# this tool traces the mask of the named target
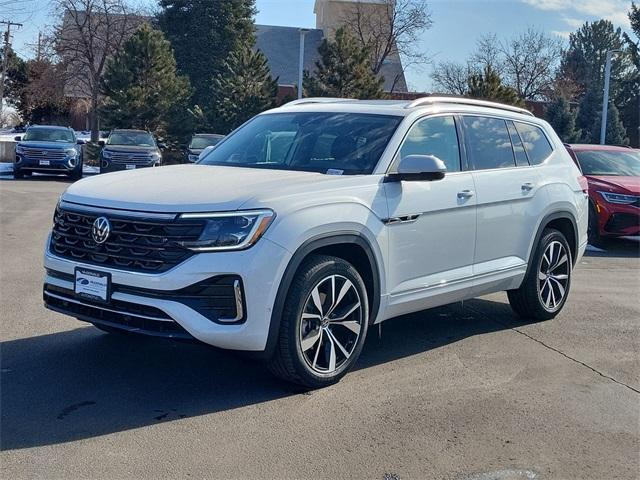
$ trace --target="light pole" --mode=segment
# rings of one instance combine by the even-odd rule
[[[303,80],[304,58],[304,54],[305,36],[310,30],[305,28],[299,28],[300,36],[299,59],[298,85],[298,99],[301,99],[303,95]]]
[[[606,54],[605,75],[604,80],[603,103],[601,125],[600,140],[600,144],[604,146],[606,138],[607,117],[608,111],[609,89],[612,55],[621,51],[619,50],[609,50]]]

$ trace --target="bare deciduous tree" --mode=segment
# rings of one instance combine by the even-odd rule
[[[476,74],[482,72],[488,67],[494,72],[502,76],[505,67],[502,47],[498,39],[496,34],[490,33],[481,36],[476,42],[476,48],[469,60],[469,64]]]
[[[549,96],[549,93],[552,89],[556,70],[560,61],[562,50],[562,44],[560,40],[546,35],[539,31],[530,28],[521,34],[500,44],[500,48],[504,66],[503,75],[506,83],[514,88],[522,99],[538,99]]]
[[[532,28],[513,38],[500,42],[495,34],[483,35],[476,43],[476,49],[469,58],[466,65],[446,61],[438,63],[431,75],[435,87],[445,93],[463,95],[467,93],[467,80],[472,75],[477,75],[488,68],[500,75],[505,85],[516,90],[520,98],[530,100],[549,98],[554,88],[571,88],[566,82],[562,85],[556,82],[556,73],[560,62],[562,51],[562,42]]]
[[[107,60],[123,43],[145,19],[132,9],[125,0],[53,0],[54,6],[62,20],[54,30],[56,51],[65,66],[66,78],[66,95],[88,99],[90,106],[90,123],[92,140],[96,141],[98,137],[98,124],[97,111],[100,101],[100,82]]]
[[[431,76],[434,83],[434,90],[441,93],[460,95],[465,95],[468,90],[468,80],[472,72],[469,66],[465,66],[457,62],[444,61],[437,64]]]
[[[409,65],[425,64],[429,59],[428,54],[417,45],[420,35],[432,26],[432,19],[425,0],[387,0],[374,12],[370,7],[359,2],[355,3],[347,8],[342,23],[359,42],[371,52],[371,68],[374,73],[379,75],[386,61],[392,59],[399,62],[401,56],[404,62],[404,71]],[[394,88],[400,78],[396,78],[392,80]]]

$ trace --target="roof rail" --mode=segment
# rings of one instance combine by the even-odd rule
[[[345,98],[320,97],[319,97],[310,97],[306,98],[303,98],[291,101],[282,106],[290,106],[307,104],[328,103],[337,103],[342,102],[355,101],[355,99]]]
[[[531,116],[534,115],[528,110],[523,108],[482,100],[472,99],[460,97],[431,96],[433,97],[423,97],[412,101],[405,107],[406,109],[413,108],[424,105],[436,104],[440,103],[444,104],[448,104],[471,105],[510,111]]]

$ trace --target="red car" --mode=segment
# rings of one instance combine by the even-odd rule
[[[598,244],[603,237],[618,236],[632,236],[640,234],[640,150],[625,147],[602,145],[575,144],[566,146],[570,154],[581,170],[588,183],[590,201],[589,222],[589,239],[591,244]]]

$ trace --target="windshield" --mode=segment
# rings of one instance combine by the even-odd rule
[[[146,132],[113,132],[109,137],[107,141],[108,146],[109,145],[143,146],[150,147],[156,146],[152,135]]]
[[[221,138],[219,137],[194,137],[191,142],[189,146],[190,149],[203,149],[209,146],[213,146],[220,142]]]
[[[76,142],[72,131],[65,129],[29,128],[23,138],[23,141],[45,141],[49,142],[72,143]]]
[[[580,165],[584,175],[623,176],[640,176],[640,152],[631,150],[627,151],[615,151],[596,150],[592,151],[575,151]]]
[[[334,174],[370,174],[378,162],[388,142],[401,121],[403,117],[368,114],[343,113],[288,113],[270,114],[258,116],[246,124],[200,160],[199,164],[309,171]]]

